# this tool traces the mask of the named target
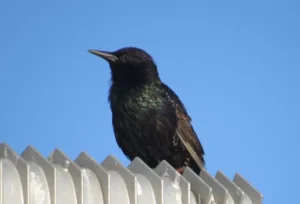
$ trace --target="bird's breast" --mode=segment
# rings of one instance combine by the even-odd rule
[[[143,113],[146,112],[154,107],[155,107],[155,102],[147,99],[147,98],[141,96],[137,97],[131,96],[133,97],[117,97],[111,98],[110,105],[111,103],[111,109],[113,113],[124,114],[134,117],[137,117]]]
[[[153,88],[154,87],[138,87],[129,89],[122,87],[116,86],[112,86],[110,90],[109,98],[112,108],[117,109],[139,111],[135,109],[139,108],[143,109],[141,111],[142,111],[148,108],[156,107],[160,102],[160,98]]]

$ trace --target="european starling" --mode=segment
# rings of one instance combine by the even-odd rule
[[[140,157],[149,167],[154,168],[164,159],[180,173],[183,173],[184,167],[189,166],[195,173],[199,174],[201,169],[205,167],[204,150],[191,124],[191,119],[181,101],[174,91],[161,81],[156,65],[150,54],[140,48],[130,47],[126,47],[113,52],[93,50],[88,51],[104,59],[109,63],[111,71],[111,86],[109,92],[109,100],[112,113],[112,121],[115,137],[118,145],[126,156],[132,161],[136,157]]]

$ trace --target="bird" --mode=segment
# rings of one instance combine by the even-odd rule
[[[110,85],[108,99],[112,115],[112,124],[116,142],[127,158],[131,161],[137,157],[144,161],[150,168],[154,168],[163,160],[167,161],[181,175],[186,167],[191,168],[195,173],[199,175],[201,170],[205,168],[204,150],[200,141],[191,123],[191,118],[188,114],[184,105],[176,93],[160,79],[158,68],[152,56],[146,51],[140,48],[129,46],[113,51],[103,51],[95,49],[88,49],[89,52],[107,61],[109,65],[111,73]]]

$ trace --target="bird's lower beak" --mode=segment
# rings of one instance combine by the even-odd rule
[[[118,59],[119,58],[114,55],[108,52],[95,50],[89,50],[87,51],[102,58],[109,62],[116,62]]]

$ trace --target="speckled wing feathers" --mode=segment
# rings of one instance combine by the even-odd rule
[[[195,133],[193,128],[190,123],[191,119],[182,112],[181,108],[177,106],[176,114],[178,119],[178,126],[176,132],[181,141],[193,159],[199,167],[200,169],[204,169],[205,167],[204,168],[205,163],[203,158],[204,152],[203,148]]]
[[[166,87],[163,88],[168,89],[168,93],[172,93],[172,96],[169,95],[169,99],[175,106],[176,113],[177,119],[177,125],[176,134],[179,138],[182,143],[193,159],[199,167],[201,169],[205,168],[205,161],[203,157],[205,153],[201,143],[200,142],[190,122],[191,122],[191,118],[189,117],[187,112],[184,106],[177,95],[168,87],[164,85]]]

